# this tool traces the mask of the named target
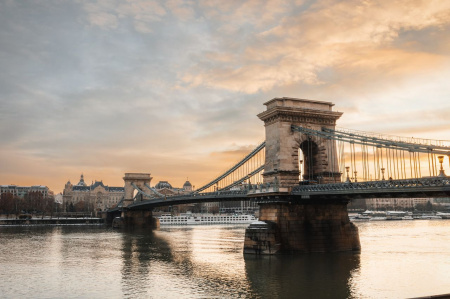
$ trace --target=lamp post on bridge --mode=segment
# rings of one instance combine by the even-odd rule
[[[345,169],[346,169],[347,177],[345,182],[347,183],[351,183],[349,175],[349,171],[350,167],[348,166],[346,166]]]
[[[354,171],[354,182],[357,182],[357,171]]]
[[[439,177],[446,177],[443,167],[443,164],[444,156],[438,156],[438,158],[440,165],[440,170]]]
[[[382,179],[384,182],[385,178],[384,175],[385,171],[385,168],[381,168],[382,175]]]

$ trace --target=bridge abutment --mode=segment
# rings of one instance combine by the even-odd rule
[[[159,219],[153,217],[151,210],[124,210],[121,217],[123,222],[123,226],[127,228],[159,228]]]
[[[332,202],[326,201],[321,203],[309,203],[295,204],[287,202],[273,203],[264,203],[260,204],[260,222],[246,229],[244,248],[244,253],[253,254],[273,254],[296,253],[330,252],[351,251],[359,251],[361,247],[357,227],[349,221],[347,210],[347,202]],[[266,222],[265,226],[262,222]]]

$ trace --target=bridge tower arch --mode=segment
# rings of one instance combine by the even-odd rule
[[[274,183],[276,179],[281,187],[291,187],[299,184],[299,148],[305,158],[303,162],[304,170],[302,177],[306,179],[318,180],[322,183],[328,183],[340,181],[340,174],[338,170],[336,148],[335,141],[321,139],[316,137],[292,132],[291,125],[295,125],[317,130],[323,127],[335,129],[337,119],[341,118],[342,112],[336,112],[331,109],[335,105],[330,102],[316,101],[285,97],[275,98],[265,103],[266,111],[257,115],[265,123],[266,144],[265,167],[263,176],[265,183]]]
[[[124,196],[123,207],[126,207],[134,202],[136,190],[135,186],[142,190],[146,190],[147,189],[146,185],[150,186],[150,183],[152,178],[149,173],[125,173],[125,176],[123,177],[124,183]],[[138,200],[143,200],[142,195],[137,199]]]

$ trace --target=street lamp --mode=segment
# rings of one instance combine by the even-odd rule
[[[443,167],[443,164],[444,156],[438,156],[438,158],[440,165],[440,170],[439,177],[446,177]]]
[[[357,182],[357,171],[354,171],[354,182]]]
[[[350,167],[346,166],[345,168],[347,173],[347,177],[345,182],[348,183],[350,183],[351,182],[349,176],[349,171]]]
[[[382,179],[384,182],[385,178],[384,175],[385,171],[385,168],[381,168],[382,175]]]

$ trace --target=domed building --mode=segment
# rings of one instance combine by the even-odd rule
[[[81,174],[80,180],[76,186],[87,186],[87,185],[84,180],[84,176],[85,175]]]
[[[184,183],[183,188],[184,190],[190,192],[194,191],[193,190],[193,187],[191,183],[188,180]]]
[[[67,212],[69,207],[74,207],[78,206],[78,208],[91,212],[109,209],[115,206],[124,196],[124,187],[111,187],[103,184],[102,180],[93,182],[89,187],[85,182],[83,173],[81,174],[80,181],[75,185],[71,184],[70,179],[66,184],[63,193],[63,205]]]
[[[167,181],[162,181],[158,182],[155,186],[155,188],[159,190],[164,189],[173,189],[172,185]]]
[[[158,192],[167,196],[172,196],[176,195],[185,194],[193,191],[193,187],[191,183],[188,181],[185,182],[182,188],[176,188],[171,185],[168,181],[159,181],[155,186],[155,188]]]

